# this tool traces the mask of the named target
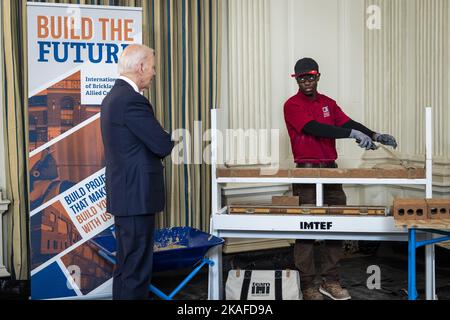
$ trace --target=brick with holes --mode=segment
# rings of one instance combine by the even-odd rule
[[[428,199],[427,201],[426,199],[428,210],[427,209],[428,214],[428,218],[431,219],[435,220],[440,219],[450,219],[450,199]]]
[[[408,199],[396,198],[394,201],[394,218],[400,220],[420,220],[427,219],[427,209],[428,211],[427,203],[425,199]]]

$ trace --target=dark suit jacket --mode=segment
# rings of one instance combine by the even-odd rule
[[[107,211],[113,215],[122,217],[146,215],[158,213],[164,210],[165,202],[165,192],[162,159],[169,155],[173,147],[170,134],[163,129],[155,117],[152,107],[147,99],[136,91],[125,81],[118,79],[110,92],[102,102],[101,117],[101,128],[103,141],[105,149],[106,171]]]

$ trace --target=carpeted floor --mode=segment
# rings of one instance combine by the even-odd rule
[[[341,262],[341,270],[340,274],[343,286],[348,289],[354,300],[402,300],[407,298],[407,244],[391,243],[382,243],[374,255],[361,252],[347,253],[345,257]],[[292,248],[271,250],[228,255],[224,255],[223,260],[224,271],[223,280],[226,281],[229,270],[234,268],[258,270],[284,269],[286,268],[295,269],[292,254]],[[450,251],[436,247],[436,279],[437,295],[440,300],[450,300]],[[192,300],[207,299],[207,271],[201,273],[194,279],[177,295],[176,299]],[[154,284],[161,288],[166,288],[167,293],[174,288],[190,270],[182,270],[176,273],[172,272],[155,275]],[[425,279],[424,256],[424,250],[418,250],[417,277],[417,286],[420,298],[424,298]],[[372,273],[368,273],[369,266],[379,266],[381,273],[381,290],[368,290],[367,281]],[[318,258],[315,265],[321,265]]]
[[[386,242],[381,244],[375,253],[368,251],[375,251],[373,246],[366,246],[355,252],[347,252],[345,257],[341,262],[341,274],[342,283],[349,291],[354,300],[406,300],[407,278],[407,244]],[[292,253],[292,248],[223,255],[223,278],[225,283],[230,269],[236,268],[258,270],[287,269],[294,269]],[[450,251],[436,246],[436,279],[437,295],[440,300],[450,300]],[[192,280],[188,284],[175,298],[179,300],[207,300],[207,273],[205,268]],[[19,282],[8,279],[0,279],[0,299],[29,299],[29,282]],[[156,274],[152,283],[165,292],[171,292],[191,270],[180,270]],[[417,274],[417,282],[420,298],[424,298],[425,277],[424,266],[424,250],[420,249],[418,253]],[[367,271],[369,266],[379,266],[381,271],[381,290],[369,290],[366,284],[370,275]],[[320,266],[320,259],[315,262]]]

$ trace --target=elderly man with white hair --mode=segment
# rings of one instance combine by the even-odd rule
[[[151,103],[140,93],[145,89],[149,88],[155,75],[155,53],[152,49],[142,45],[130,45],[124,51],[119,60],[119,69],[120,77],[102,103],[101,114],[101,130],[105,149],[106,173],[107,211],[114,216],[117,247],[117,261],[113,279],[113,300],[140,300],[148,298],[148,288],[151,281],[153,258],[153,249],[155,222],[155,215],[163,211],[165,206],[165,192],[162,160],[170,154],[174,146],[170,134],[165,131],[155,117]]]

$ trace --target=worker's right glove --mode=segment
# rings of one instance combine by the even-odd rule
[[[376,133],[374,137],[375,141],[380,143],[384,145],[390,146],[396,149],[398,145],[396,139],[392,136],[388,134],[380,134]]]
[[[373,141],[370,137],[363,133],[357,130],[352,129],[354,130],[351,131],[350,138],[354,138],[361,148],[363,148],[367,150],[376,150],[377,148]]]

